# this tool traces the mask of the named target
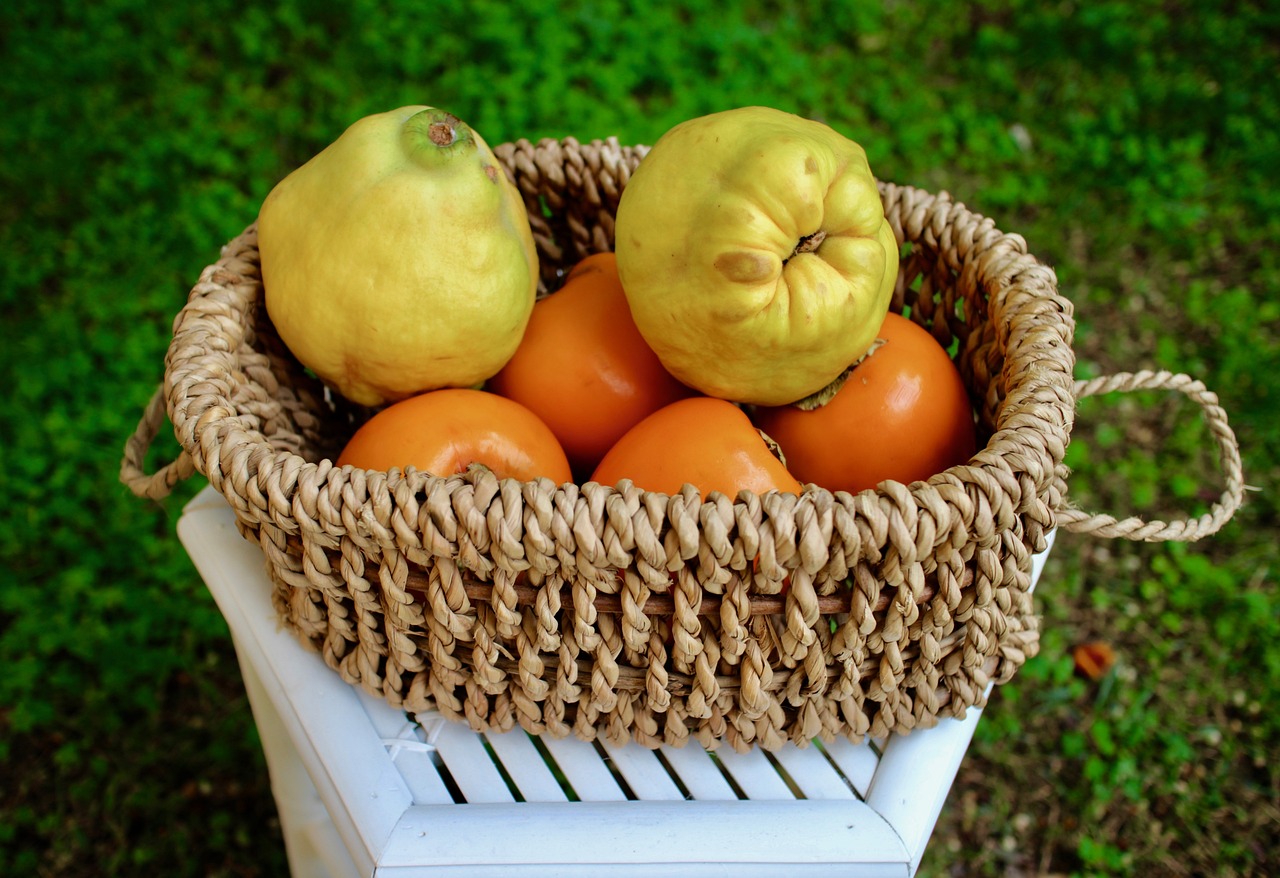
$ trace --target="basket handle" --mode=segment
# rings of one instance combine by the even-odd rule
[[[1131,540],[1152,542],[1171,541],[1190,542],[1216,532],[1229,520],[1242,503],[1244,487],[1239,445],[1216,395],[1198,380],[1184,374],[1145,370],[1131,373],[1123,372],[1088,380],[1076,381],[1072,390],[1077,401],[1105,393],[1147,390],[1171,390],[1181,392],[1200,406],[1219,450],[1219,464],[1226,480],[1226,488],[1209,512],[1197,518],[1170,522],[1156,520],[1148,521],[1135,517],[1118,520],[1108,515],[1092,514],[1067,506],[1058,512],[1059,524],[1067,530],[1110,538],[1119,537]]]
[[[162,424],[168,418],[162,385],[152,396],[137,427],[126,443],[120,473],[120,480],[138,497],[160,500],[168,496],[177,483],[190,477],[196,471],[193,458],[184,450],[172,461],[163,466],[153,474],[145,473],[144,459]]]

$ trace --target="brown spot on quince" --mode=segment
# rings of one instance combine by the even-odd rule
[[[769,259],[761,253],[746,251],[731,251],[722,254],[715,260],[714,266],[725,278],[733,282],[746,284],[759,283],[769,279],[773,273],[773,267]]]

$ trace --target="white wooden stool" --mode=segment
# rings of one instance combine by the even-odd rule
[[[913,876],[982,711],[971,708],[965,718],[871,744],[836,744],[740,754],[725,746],[711,755],[695,744],[679,749],[535,738],[522,731],[484,735],[430,713],[412,717],[346,683],[279,624],[270,603],[270,587],[260,550],[238,535],[229,505],[209,487],[187,504],[177,528],[181,539],[229,625],[266,758],[292,873],[297,878],[469,876],[781,876]],[[1043,566],[1048,550],[1034,558],[1033,585]]]

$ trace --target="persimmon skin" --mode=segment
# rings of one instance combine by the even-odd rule
[[[380,410],[352,436],[335,463],[380,471],[411,466],[442,478],[465,471],[473,462],[484,465],[499,477],[526,481],[545,476],[559,485],[574,480],[567,458],[551,430],[533,413],[519,403],[485,391],[473,389],[442,389],[411,397]]]
[[[578,475],[588,474],[621,435],[647,415],[669,403],[695,393],[670,375],[636,329],[618,274],[613,252],[588,255],[573,267],[560,290],[537,301],[517,352],[485,386],[493,392],[519,402],[539,416],[555,433]]]
[[[741,490],[762,494],[771,490],[799,494],[803,486],[775,456],[743,410],[729,401],[697,395],[664,406],[632,427],[608,450],[590,480],[610,487],[627,478],[641,489],[668,494],[678,494],[686,483],[694,485],[704,498],[714,490],[734,499]]]
[[[892,311],[885,319],[878,336],[883,342],[852,370],[844,384],[827,404],[808,412],[791,405],[756,409],[755,422],[776,441],[796,478],[828,489],[856,493],[890,479],[906,484],[929,477],[968,460],[976,450],[976,434],[972,406],[958,370],[943,347],[923,327]]]

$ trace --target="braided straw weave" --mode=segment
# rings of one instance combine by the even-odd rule
[[[622,487],[500,480],[482,468],[451,477],[334,468],[331,458],[369,412],[345,405],[310,378],[281,344],[264,311],[254,227],[232,240],[201,276],[175,322],[162,392],[127,449],[122,476],[140,496],[159,496],[195,469],[231,502],[242,533],[264,550],[279,616],[348,681],[414,712],[431,707],[475,727],[661,744],[776,748],[788,741],[876,736],[923,727],[984,702],[988,683],[1007,681],[1038,647],[1028,571],[1063,505],[1063,461],[1074,414],[1072,314],[1052,271],[1026,252],[1025,242],[943,195],[882,183],[882,203],[905,253],[893,304],[950,346],[975,404],[984,446],[969,462],[911,486],[893,483],[852,496],[809,485],[801,495],[663,495]],[[591,252],[611,248],[618,197],[647,148],[567,140],[506,144],[494,150],[526,199],[542,262],[542,293],[553,293],[564,270]],[[173,424],[183,455],[161,473],[141,475],[141,458],[165,415]]]

